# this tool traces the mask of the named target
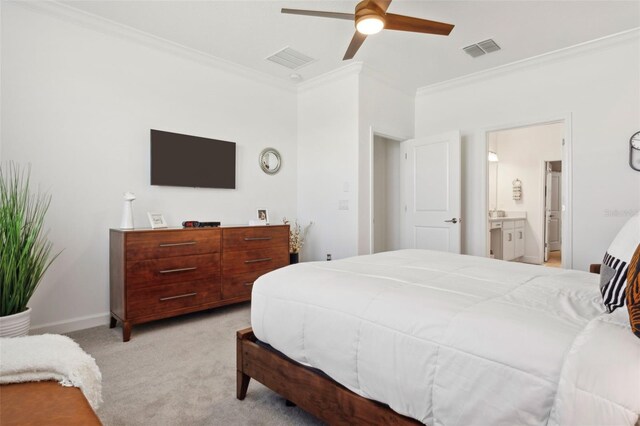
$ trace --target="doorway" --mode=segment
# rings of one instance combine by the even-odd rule
[[[400,145],[401,141],[374,133],[372,151],[372,216],[372,253],[396,250],[400,248],[400,216],[401,212],[400,203]]]
[[[544,265],[551,267],[561,267],[562,253],[561,255],[562,237],[562,225],[561,204],[562,161],[545,161],[544,194],[544,206],[543,213],[545,218],[544,225],[544,232],[545,238],[543,251]]]
[[[494,128],[486,131],[485,174],[487,184],[486,191],[487,219],[486,223],[487,255],[499,259],[566,268],[570,267],[570,229],[568,209],[570,198],[569,172],[570,168],[570,123],[565,119]]]

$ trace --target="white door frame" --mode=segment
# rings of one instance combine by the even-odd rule
[[[556,123],[560,122],[564,123],[564,144],[562,148],[562,178],[561,182],[562,200],[562,214],[561,218],[562,224],[562,268],[571,269],[573,265],[572,234],[573,229],[572,224],[572,119],[571,112],[517,123],[505,124],[482,128],[480,139],[485,147],[481,152],[481,158],[477,161],[481,161],[481,175],[485,178],[485,183],[482,187],[481,199],[482,211],[486,217],[480,228],[485,242],[485,256],[489,256],[490,245],[488,216],[489,208],[489,182],[487,157],[489,149],[489,134],[493,132]]]
[[[541,180],[542,184],[540,194],[541,217],[542,219],[541,226],[542,224],[542,241],[541,252],[539,257],[542,264],[546,261],[547,228],[548,227],[546,211],[547,199],[546,195],[547,183],[547,167],[550,161],[544,159],[541,163]]]
[[[409,136],[399,136],[390,131],[371,126],[370,125],[369,132],[369,195],[370,193],[369,202],[369,254],[374,254],[374,210],[375,204],[374,195],[374,137],[376,136],[383,137],[387,139],[393,140],[399,143],[412,138]]]

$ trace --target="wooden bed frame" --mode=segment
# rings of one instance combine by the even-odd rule
[[[237,398],[242,401],[246,396],[250,379],[255,379],[282,396],[287,400],[320,419],[332,425],[339,424],[402,425],[420,425],[418,421],[397,413],[384,404],[359,396],[320,372],[302,365],[274,350],[258,344],[251,327],[237,331]],[[600,264],[591,264],[590,273],[600,273]]]
[[[320,372],[302,365],[273,350],[259,344],[251,328],[237,331],[237,398],[242,401],[247,393],[249,383],[252,378],[279,394],[292,403],[331,425],[350,424],[387,425],[418,425],[423,423],[397,413],[381,403],[359,396]]]

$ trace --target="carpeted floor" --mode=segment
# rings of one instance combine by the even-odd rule
[[[252,379],[245,401],[235,399],[236,374],[235,331],[250,326],[250,308],[247,303],[150,323],[133,327],[131,342],[122,343],[121,328],[109,329],[107,325],[67,334],[95,358],[103,377],[103,404],[97,412],[105,426],[121,425],[321,425],[319,421],[296,407],[286,407],[283,399]]]

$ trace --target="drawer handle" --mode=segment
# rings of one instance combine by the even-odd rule
[[[158,272],[162,274],[163,274],[188,271],[196,270],[198,268],[196,267],[188,267],[186,268],[181,268],[166,270],[162,270]]]
[[[194,245],[198,243],[195,241],[187,241],[189,242],[175,243],[163,243],[158,245],[161,247],[170,247],[179,246]]]
[[[273,238],[271,237],[246,237],[245,236],[244,241],[255,241],[266,240],[270,240]]]
[[[160,301],[165,301],[182,298],[187,297],[195,296],[198,294],[194,292],[195,293],[190,293],[174,296],[172,296],[160,298]]]
[[[251,282],[246,282],[245,281],[244,286],[251,286],[255,283]]]
[[[245,262],[246,264],[253,263],[261,262],[270,261],[273,259],[271,258],[259,258],[261,259],[246,260]]]
[[[509,242],[512,241],[512,233],[508,233],[508,240]]]

